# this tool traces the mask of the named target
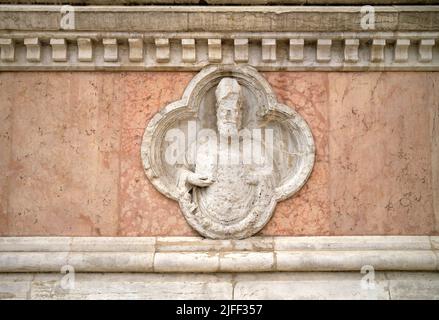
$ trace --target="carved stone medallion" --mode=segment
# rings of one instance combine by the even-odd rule
[[[219,65],[206,67],[192,79],[180,100],[166,106],[151,119],[144,133],[141,151],[142,160],[147,177],[161,193],[179,202],[181,210],[188,223],[203,236],[216,239],[239,239],[249,237],[261,230],[271,217],[277,202],[294,195],[305,183],[313,168],[315,153],[314,141],[309,127],[302,117],[291,108],[277,102],[269,84],[256,70],[248,66]]]

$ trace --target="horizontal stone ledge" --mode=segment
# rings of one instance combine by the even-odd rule
[[[398,250],[402,251],[413,250],[439,250],[439,236],[315,236],[293,237],[271,236],[258,236],[240,240],[215,240],[198,237],[80,237],[14,237],[0,237],[0,252],[240,252],[244,251],[257,252],[288,251],[353,251],[376,250]]]
[[[268,252],[170,252],[145,253],[139,252],[0,252],[0,272],[4,273],[27,272],[60,272],[67,266],[73,268],[77,272],[141,272],[178,273],[255,272],[317,271],[358,271],[368,265],[375,270],[388,271],[437,271],[437,257],[438,251],[426,250],[394,251],[369,250],[365,251],[290,251]]]
[[[149,272],[153,271],[153,253],[129,252],[0,252],[0,272],[12,273],[15,272],[61,272],[66,266],[70,266],[74,268],[75,272]]]
[[[33,66],[25,65],[0,67],[0,72],[137,72],[141,71],[158,72],[197,72],[209,64],[204,64],[201,66],[184,66],[178,65],[141,67],[141,66],[89,66],[62,66],[58,65],[49,67],[45,66]],[[282,67],[278,65],[273,65],[251,66],[262,72],[276,72],[280,71],[285,72],[361,72],[439,72],[439,63],[432,65],[400,66],[388,66],[376,65],[372,66],[366,65],[358,65],[354,66],[348,65],[326,66],[292,66]]]
[[[350,271],[361,270],[363,267],[370,266],[375,270],[414,271],[431,270],[429,271],[437,270],[437,259],[436,252],[432,251],[384,251],[334,252],[290,252],[284,251],[276,253],[276,271]]]
[[[314,42],[322,38],[335,40],[356,39],[367,41],[374,38],[391,40],[389,42],[395,42],[401,38],[405,38],[417,41],[427,38],[439,39],[439,30],[423,31],[379,31],[373,30],[351,31],[287,31],[283,32],[255,31],[216,32],[202,31],[191,32],[177,31],[164,32],[156,31],[129,32],[123,31],[86,31],[64,30],[47,30],[39,31],[35,30],[21,31],[5,31],[0,29],[0,38],[9,38],[18,42],[23,42],[23,39],[37,37],[45,44],[49,44],[52,38],[63,38],[67,41],[77,41],[78,38],[87,38],[93,41],[99,42],[106,38],[116,38],[122,42],[127,43],[131,38],[140,39],[145,43],[154,43],[156,39],[163,39],[178,40],[187,39],[204,40],[220,38],[224,40],[247,39],[257,41],[263,39],[287,40],[292,39],[303,39],[307,42]]]
[[[0,252],[60,252],[154,252],[156,237],[39,237],[0,237]]]
[[[372,277],[359,272],[314,272],[240,273],[236,274],[220,273],[211,274],[189,273],[182,274],[136,273],[79,273],[74,276],[75,284],[73,288],[65,287],[64,274],[55,273],[35,274],[30,273],[0,274],[0,298],[5,299],[102,299],[106,300],[121,299],[182,299],[186,300],[207,299],[233,299],[237,300],[250,299],[333,299],[395,299],[439,299],[439,272],[386,272],[375,272]]]
[[[393,299],[439,299],[439,272],[382,272],[378,271],[365,277],[365,273],[357,272],[314,272],[242,273],[235,274],[223,273],[208,274],[192,273],[181,274],[169,273],[165,274],[153,273],[105,273],[101,274],[93,273],[77,273],[74,278],[74,286],[65,288],[64,274],[56,273],[34,274],[30,273],[0,274],[0,298],[5,299],[102,299],[106,300],[119,299],[182,299],[186,300],[203,299],[234,299],[238,300],[249,299],[257,300],[268,299]]]
[[[205,30],[213,32],[224,31],[247,31],[251,32],[266,31],[272,32],[291,31],[363,31],[361,6],[183,6],[73,6],[75,25],[67,27],[80,31],[168,31],[196,31]],[[376,6],[375,11],[375,20],[374,31],[433,31],[439,28],[439,6]],[[67,26],[61,22],[63,17],[61,6],[23,5],[0,5],[0,29],[7,30],[61,30]]]
[[[439,237],[417,236],[351,236],[347,237],[256,237],[243,240],[210,240],[197,237],[99,238],[87,237],[0,237],[0,272],[60,272],[61,268],[71,265],[77,272],[155,272],[159,273],[188,272],[265,272],[304,271],[358,271],[367,264],[377,270],[408,271],[433,271],[438,269]]]
[[[133,4],[142,5],[211,5],[373,5],[413,5],[417,4],[419,5],[434,4],[438,2],[434,0],[2,0],[1,3],[8,4],[53,4],[57,5],[61,4],[76,5],[135,5]]]

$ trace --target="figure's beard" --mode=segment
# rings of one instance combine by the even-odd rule
[[[233,137],[238,136],[239,132],[238,127],[235,123],[217,123],[218,131],[220,135],[220,136],[227,137]]]

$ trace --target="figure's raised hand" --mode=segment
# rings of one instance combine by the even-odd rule
[[[195,173],[189,173],[187,177],[187,182],[195,186],[202,187],[206,187],[212,184],[214,181],[212,178],[206,175]]]

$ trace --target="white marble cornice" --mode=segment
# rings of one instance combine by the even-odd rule
[[[240,272],[319,271],[359,271],[364,265],[369,265],[378,271],[438,271],[439,238],[426,236],[346,236],[342,237],[255,237],[243,240],[212,240],[195,237],[62,237],[0,237],[0,273],[9,272],[58,272],[63,265],[70,265],[78,272]]]
[[[361,6],[76,6],[67,8],[55,5],[0,5],[0,70],[7,71],[93,70],[132,71],[149,70],[198,71],[208,64],[214,63],[229,64],[249,64],[261,71],[287,70],[292,71],[320,70],[325,71],[434,71],[439,69],[439,6],[430,5],[418,6],[375,6],[374,29],[363,29]]]

